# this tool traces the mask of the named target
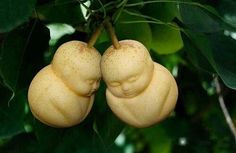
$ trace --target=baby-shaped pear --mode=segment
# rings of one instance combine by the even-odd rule
[[[120,46],[118,49],[112,46],[107,49],[102,57],[101,62],[101,69],[103,78],[107,86],[106,94],[107,102],[112,111],[122,120],[128,124],[138,128],[147,127],[159,122],[168,116],[174,108],[176,104],[178,93],[177,86],[175,80],[169,71],[164,67],[157,63],[153,62],[149,53],[145,46],[139,42],[134,40],[123,40],[119,42]]]
[[[70,41],[61,45],[57,50],[54,56],[51,64],[45,67],[36,74],[31,83],[28,92],[28,98],[29,104],[31,111],[36,118],[42,122],[50,126],[55,127],[69,127],[78,124],[86,118],[92,107],[94,99],[94,92],[98,89],[101,76],[100,64],[101,56],[99,52],[93,47],[88,47],[86,43],[79,41]]]

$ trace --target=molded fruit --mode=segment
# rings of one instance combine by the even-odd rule
[[[100,63],[101,56],[99,52],[94,48],[88,48],[86,43],[78,41],[72,41],[65,43],[59,47],[55,54],[51,64],[39,71],[32,81],[30,85],[28,93],[28,97],[30,108],[33,114],[37,119],[46,124],[50,126],[57,127],[69,127],[78,124],[84,120],[90,111],[93,104],[94,98],[94,92],[98,89],[101,76]]]
[[[103,78],[107,85],[106,95],[108,104],[111,109],[120,119],[129,124],[135,127],[147,127],[157,123],[167,117],[174,108],[177,100],[178,95],[178,91],[177,86],[175,80],[169,71],[164,67],[157,63],[153,62],[151,58],[147,49],[140,43],[136,41],[132,40],[124,40],[120,42],[121,48],[116,49],[112,46],[107,49],[102,57],[101,63],[101,67]]]

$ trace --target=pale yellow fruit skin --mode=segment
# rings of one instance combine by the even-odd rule
[[[63,82],[60,78],[56,76],[50,65],[44,68],[36,75],[31,84],[29,90],[28,98],[30,103],[30,107],[32,112],[35,116],[38,119],[44,123],[54,127],[65,127],[77,124],[85,118],[92,107],[94,96],[88,97],[83,97],[78,95],[69,89]]]
[[[123,41],[120,41],[121,46],[125,44],[133,44],[128,47],[124,47],[127,49],[115,49],[110,47],[104,54],[101,61],[101,68],[103,77],[108,87],[106,91],[107,102],[112,111],[122,120],[128,124],[140,128],[147,127],[157,123],[167,117],[174,108],[175,107],[178,95],[178,91],[177,86],[175,80],[169,71],[164,67],[159,64],[152,61],[147,49],[143,46],[139,42],[131,40],[127,40]],[[130,81],[128,76],[136,76],[133,74],[138,74],[136,80]],[[124,86],[129,89],[131,94],[127,96]],[[122,61],[122,55],[123,59],[127,58],[127,60]],[[143,82],[143,80],[151,80],[149,81]],[[139,48],[135,53],[136,48]],[[139,57],[134,59],[134,56]],[[139,88],[138,90],[132,88]],[[116,83],[114,87],[114,82]]]
[[[87,48],[86,44],[82,42],[78,41],[71,41],[66,43],[59,47],[54,56],[52,64],[48,65],[38,72],[32,81],[29,88],[28,93],[28,99],[30,108],[33,114],[37,119],[46,124],[53,127],[69,127],[78,124],[84,120],[90,111],[92,107],[94,99],[94,91],[99,87],[99,83],[101,76],[100,63],[101,55],[93,48]],[[86,69],[83,65],[89,66],[94,68]],[[81,53],[81,48],[84,49]],[[92,78],[94,81],[90,82]],[[86,57],[90,57],[87,60]],[[94,59],[91,61],[89,60]]]
[[[52,67],[54,71],[65,83],[70,88],[75,92],[83,96],[86,96],[98,88],[101,75],[100,64],[101,56],[99,52],[94,48],[88,48],[86,43],[78,41],[70,41],[60,46],[56,52],[52,61]],[[92,81],[92,88],[91,90],[90,82],[86,82],[88,81]],[[89,91],[92,90],[91,92]]]
[[[124,40],[119,42],[122,48],[116,49],[112,46],[107,49],[102,57],[101,63],[101,67],[103,78],[107,85],[107,86],[112,93],[118,97],[124,98],[128,98],[133,97],[141,93],[149,84],[152,78],[154,65],[152,60],[147,49],[140,43],[136,41],[132,40]],[[132,90],[133,94],[124,94],[122,90],[129,92],[128,90]],[[120,89],[118,84],[116,88],[117,82],[120,83]],[[138,77],[138,82],[137,82],[135,77]]]
[[[132,98],[121,98],[117,97],[111,93],[107,88],[106,95],[108,104],[111,109],[120,119],[129,124],[135,127],[143,128],[144,127],[148,127],[166,118],[169,114],[174,108],[176,104],[178,93],[177,85],[174,79],[168,70],[159,64],[155,63],[154,72],[153,77],[148,87],[141,93],[137,96]]]

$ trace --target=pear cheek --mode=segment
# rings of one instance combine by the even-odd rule
[[[79,86],[78,86],[77,90],[80,95],[83,96],[87,96],[90,92],[92,89],[91,85],[82,80],[79,82],[77,83],[81,85]]]
[[[174,79],[170,72],[165,68],[159,64],[155,63],[155,72],[150,83],[146,89],[138,95],[131,98],[130,97],[122,98],[113,95],[108,91],[106,92],[108,104],[114,113],[122,120],[128,124],[132,125],[132,126],[141,128],[150,126],[159,122],[166,118],[174,108],[177,100],[178,93],[178,89]],[[142,88],[141,83],[142,79],[137,82],[135,87],[138,88],[138,87]]]
[[[120,97],[122,97],[123,94],[122,93],[121,87],[119,86],[114,87],[112,86],[108,86],[108,90],[115,96]]]

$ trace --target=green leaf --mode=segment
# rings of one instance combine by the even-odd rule
[[[203,79],[203,75],[205,74],[201,72],[199,75],[199,72],[195,69],[189,69],[189,67],[181,66],[182,67],[179,67],[178,84],[178,88],[179,88],[181,93],[178,99],[180,100],[183,108],[184,109],[180,111],[186,113],[186,115],[193,117],[194,115],[197,116],[202,113],[204,109],[206,109],[211,106],[209,102],[209,96],[206,91],[208,89],[204,89],[203,86],[203,80],[204,81],[206,85],[208,83],[211,85],[210,83],[212,83],[212,76],[210,75],[207,76],[210,78],[209,81],[204,78],[204,80]],[[198,76],[201,75],[200,77]],[[207,104],[206,102],[207,100]]]
[[[170,153],[172,145],[172,144],[171,140],[166,131],[163,127],[159,126],[155,126],[155,129],[154,127],[144,130],[145,136],[150,146],[150,149],[151,153]]]
[[[236,25],[236,21],[235,17],[236,13],[236,1],[234,0],[221,0],[223,1],[219,1],[218,9],[219,11],[222,15],[223,16],[224,16],[227,21],[235,25]]]
[[[20,134],[14,137],[4,145],[5,146],[0,147],[0,152],[3,153],[35,153],[39,150],[37,150],[38,143],[36,141],[35,137],[32,133],[28,134],[25,133],[21,134]]]
[[[111,111],[107,111],[107,112],[103,114],[99,114],[99,118],[96,119],[94,125],[94,129],[96,133],[97,133],[104,145],[107,151],[108,150],[109,150],[113,144],[115,140],[122,131],[124,129],[125,125],[125,124],[118,119]],[[102,117],[102,122],[101,120]]]
[[[179,137],[183,137],[187,135],[188,131],[188,126],[186,121],[180,118],[174,117],[176,118],[170,118],[162,122],[157,125],[147,128],[141,129],[140,132],[142,133],[146,143],[147,141],[150,148],[150,152],[153,153],[170,153],[174,144],[174,143]],[[173,128],[174,126],[174,130]]]
[[[80,153],[106,153],[105,149],[104,149],[103,145],[100,140],[91,127],[91,124],[90,124],[86,126],[80,125],[76,127],[73,127],[67,130],[64,135],[63,139],[62,140],[64,141],[60,141],[56,150],[55,153],[75,152]]]
[[[98,136],[103,144],[107,152],[110,152],[107,150],[111,149],[113,144],[115,140],[125,127],[125,124],[118,119],[112,112],[107,104],[106,98],[105,97],[106,87],[104,82],[102,80],[99,89],[96,93],[96,94],[93,111],[93,120],[94,118],[93,128],[95,132]],[[102,45],[102,46],[98,47],[100,48],[104,46]],[[105,47],[107,45],[105,44],[104,44]]]
[[[185,60],[182,56],[182,54],[183,52],[180,53],[166,54],[161,55],[156,53],[156,51],[152,50],[151,50],[150,54],[153,60],[154,61],[164,66],[171,72],[172,72],[173,75],[177,75],[178,71],[175,70],[177,70],[176,67],[178,65],[186,65],[186,61]]]
[[[107,30],[103,30],[100,35],[98,39],[97,40],[96,44],[101,44],[107,42],[109,42],[110,38],[107,32],[105,31]],[[104,48],[104,52],[106,49],[107,48]],[[101,49],[101,51],[102,51],[102,50]]]
[[[0,75],[3,80],[4,84],[14,93],[19,88],[27,88],[33,77],[39,70],[43,65],[43,51],[48,47],[49,35],[49,30],[43,25],[37,21],[33,21],[26,25],[11,32],[6,36],[1,45],[0,66]]]
[[[8,32],[15,28],[23,23],[28,20],[28,19],[31,15],[35,6],[36,0],[1,0],[0,3],[0,17],[1,21],[0,28],[0,33],[4,32]]]
[[[19,30],[15,30],[7,35],[7,37],[6,37],[1,45],[1,51],[0,70],[0,74],[6,86],[14,92],[16,88],[17,80],[17,79],[19,76],[20,66],[22,62],[23,58],[23,55],[25,51],[26,40],[25,40],[24,36],[27,36],[28,33],[26,34],[23,32]]]
[[[183,42],[181,36],[180,30],[169,27],[165,25],[153,25],[152,28],[152,49],[158,53],[159,54],[168,54],[173,53],[179,50],[183,47]]]
[[[222,30],[221,24],[218,22],[204,10],[197,6],[194,6],[182,4],[180,6],[180,11],[182,18],[183,22],[189,29],[193,30],[193,31],[210,33],[220,31]]]
[[[152,24],[151,27],[152,33],[152,37],[151,48],[155,51],[160,54],[168,54],[173,53],[179,50],[183,47],[183,43],[181,38],[180,31],[177,26],[175,28],[165,25],[166,22],[166,24],[172,21],[175,17],[179,16],[179,12],[175,3],[152,3],[154,4],[149,4],[145,5],[141,11],[145,18],[149,21],[160,21],[160,24]],[[132,16],[132,12],[127,12],[130,13]],[[139,14],[135,15],[138,16],[138,15]]]
[[[56,152],[55,151],[55,149],[58,145],[60,141],[62,141],[64,131],[66,130],[64,129],[58,129],[50,127],[47,126],[41,123],[35,119],[33,124],[34,132],[37,138],[37,140],[39,144],[37,149],[42,153]]]
[[[143,9],[142,8],[142,13],[149,16],[160,20],[164,22],[169,22],[171,21],[176,17],[180,16],[177,6],[177,4],[175,3],[152,3],[154,4],[149,4],[145,5]]]
[[[236,66],[235,68],[236,62],[236,53],[235,55],[236,47],[236,40],[233,39],[222,34],[215,34],[209,36],[210,42],[212,49],[211,53],[208,54],[208,58],[211,63],[216,70],[219,75],[224,82],[227,86],[233,89],[236,89]]]
[[[128,39],[133,39],[139,41],[145,45],[147,49],[150,49],[152,37],[152,35],[150,27],[148,23],[145,23],[146,19],[142,18],[144,17],[132,16],[125,12],[122,12],[115,26],[116,33],[118,37],[119,40]],[[134,23],[137,21],[145,21],[142,23]]]
[[[96,115],[94,117],[95,120],[97,118],[97,114],[105,115],[103,114],[107,112],[110,113],[107,108],[108,108],[107,101],[106,102],[106,97],[104,96],[106,93],[106,85],[104,81],[102,80],[101,79],[100,85],[98,91],[96,91],[95,101],[94,104],[93,109],[93,113],[96,113],[92,115]],[[97,45],[98,49],[106,50],[105,49],[106,48],[108,48],[108,43],[103,43],[98,46]],[[103,47],[104,49],[102,49]]]
[[[229,88],[236,89],[236,66],[235,68],[236,62],[236,56],[235,52],[236,48],[236,40],[233,39],[221,33],[217,33],[205,36],[206,35],[198,35],[193,33],[189,33],[193,42],[195,43],[199,50],[201,50],[202,54],[207,58],[209,62],[221,78],[223,81]]]
[[[25,109],[26,101],[27,103],[26,91],[24,90],[17,92],[15,97],[9,104],[7,101],[7,96],[5,95],[10,93],[5,90],[5,89],[1,87],[0,90],[0,98],[1,96],[3,101],[0,102],[0,124],[1,122],[0,131],[0,139],[5,138],[9,138],[22,132],[24,132],[24,125]]]
[[[82,13],[79,2],[77,1],[72,1],[68,2],[67,0],[56,0],[56,1],[51,3],[40,6],[37,9],[40,18],[47,21],[52,22],[64,23],[71,24],[79,24],[85,22],[85,20]]]
[[[200,69],[209,73],[215,73],[215,70],[214,69],[209,62],[202,52],[198,48],[189,38],[184,35],[182,36],[184,37],[182,37],[184,41],[184,47],[183,49],[186,53],[189,60],[196,68]]]
[[[52,153],[50,152],[59,153],[71,152],[78,153],[105,153],[103,146],[100,140],[96,134],[93,130],[92,126],[93,125],[88,122],[85,121],[79,125],[70,128],[58,129],[46,126],[41,123],[37,121],[34,125],[36,135],[39,142],[39,145],[38,150],[42,153]]]

